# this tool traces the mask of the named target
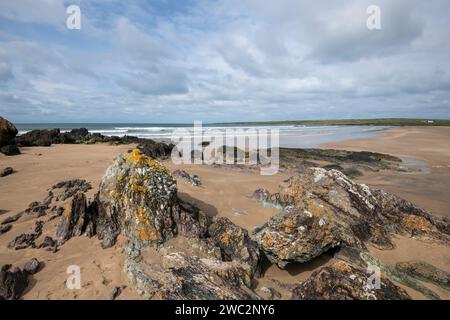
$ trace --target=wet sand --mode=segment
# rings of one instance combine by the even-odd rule
[[[322,145],[322,148],[344,149],[354,151],[368,151],[385,153],[408,159],[408,162],[418,161],[420,167],[423,161],[429,166],[422,172],[406,172],[384,171],[368,173],[354,181],[362,183],[394,193],[437,215],[450,217],[450,127],[403,127],[395,128],[384,131],[382,136],[365,139],[346,141]]]

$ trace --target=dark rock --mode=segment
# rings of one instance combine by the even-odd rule
[[[55,248],[57,246],[57,242],[51,237],[50,236],[46,236],[43,241],[38,247],[39,248]]]
[[[174,145],[170,144],[169,145],[161,142],[156,142],[152,140],[147,140],[141,139],[139,144],[138,147],[142,152],[142,153],[151,158],[157,159],[157,158],[161,159],[165,159],[169,157],[170,157]]]
[[[65,243],[69,239],[75,236],[79,236],[84,233],[86,227],[88,223],[89,218],[87,208],[87,204],[85,194],[79,191],[68,203],[65,209],[62,217],[56,231],[56,235],[58,239],[58,244],[61,245]]]
[[[52,196],[58,201],[64,201],[71,197],[80,192],[84,193],[92,189],[91,184],[85,180],[81,179],[74,179],[72,180],[62,181],[53,186],[52,187]]]
[[[196,175],[191,175],[187,172],[183,170],[175,170],[172,174],[175,178],[179,178],[181,179],[185,182],[192,185],[193,186],[199,187],[202,184],[200,178]]]
[[[29,283],[28,280],[28,275],[24,272],[17,268],[11,271],[11,265],[5,265],[1,267],[0,276],[0,300],[15,300],[20,299],[22,295],[26,289]]]
[[[36,221],[35,226],[34,232],[33,233],[25,234],[18,235],[15,239],[8,244],[8,248],[18,250],[29,248],[29,247],[36,248],[38,247],[34,241],[42,235],[42,228],[44,223],[41,221]]]
[[[26,213],[31,214],[36,214],[38,218],[39,217],[46,215],[46,210],[50,209],[49,208],[47,204],[45,204],[37,202],[32,202],[29,206],[25,211]]]
[[[17,214],[9,217],[2,221],[1,224],[2,225],[8,224],[14,222],[18,220],[22,217],[23,213],[21,212]]]
[[[0,235],[4,234],[5,233],[6,233],[11,230],[12,226],[13,225],[7,224],[9,225],[0,225]]]
[[[404,290],[397,286],[384,276],[380,278],[380,289],[371,287],[370,278],[372,274],[363,269],[351,265],[343,261],[337,261],[328,266],[324,267],[317,271],[313,272],[309,279],[301,283],[292,290],[292,299],[307,300],[411,300],[410,296]]]
[[[40,268],[41,264],[36,258],[33,258],[25,264],[23,268],[23,271],[27,273],[32,275],[38,272]]]
[[[8,156],[12,156],[21,154],[20,149],[16,146],[18,145],[7,145],[0,148],[0,152]]]
[[[82,128],[78,129],[72,129],[68,134],[72,139],[76,140],[80,140],[85,138],[89,135],[89,131],[85,128]]]
[[[186,237],[205,238],[208,232],[208,228],[211,223],[210,217],[208,216],[197,207],[187,202],[178,199],[180,209],[178,212],[174,212],[174,220],[177,226],[177,233],[181,235]]]
[[[409,276],[426,282],[430,282],[445,289],[445,290],[450,291],[450,274],[442,270],[441,270],[430,264],[422,261],[411,261],[409,262],[401,262],[396,264],[395,268],[399,271],[405,273]]]
[[[45,147],[49,146],[53,143],[60,143],[60,129],[53,129],[51,130],[33,130],[24,134],[20,136],[16,137],[16,142],[21,146],[27,147],[38,146],[45,146]]]
[[[126,287],[124,286],[118,286],[114,287],[113,291],[112,291],[110,300],[115,300],[122,292],[122,290]]]
[[[402,160],[392,155],[363,151],[359,152],[355,151],[338,150],[330,149],[296,149],[280,148],[280,160],[281,164],[294,162],[300,159],[315,160],[334,162],[356,163],[360,163],[383,168],[387,167],[391,162],[399,164]]]
[[[251,271],[250,278],[254,275],[258,277],[261,275],[261,268],[262,254],[259,249],[257,243],[250,238],[246,230],[235,225],[228,218],[220,217],[214,221],[209,228],[209,234],[219,248],[220,247],[226,260],[231,261],[237,261],[248,264],[250,267]]]
[[[334,247],[345,245],[350,247],[363,248],[368,244],[384,249],[393,249],[393,244],[391,238],[392,233],[411,237],[432,239],[448,244],[450,240],[448,233],[448,223],[433,216],[429,213],[400,198],[382,191],[369,188],[368,186],[354,183],[341,173],[335,170],[326,171],[320,168],[311,168],[300,174],[293,177],[280,186],[280,190],[275,199],[283,206],[283,210],[268,221],[265,225],[255,230],[255,239],[271,261],[283,267],[290,261],[305,262]]]
[[[4,177],[13,173],[14,173],[14,171],[12,167],[7,167],[7,168],[0,170],[0,177]]]
[[[10,122],[4,118],[0,116],[0,147],[2,147],[8,145],[14,144],[14,139],[18,133],[18,131],[16,127]]]

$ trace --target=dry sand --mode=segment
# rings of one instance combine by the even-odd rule
[[[13,229],[0,237],[0,265],[8,263],[21,267],[34,256],[45,263],[43,269],[35,275],[24,299],[108,299],[115,286],[128,285],[119,299],[140,299],[129,283],[123,271],[122,238],[114,248],[102,250],[98,240],[81,237],[70,239],[56,254],[40,249],[10,250],[5,247],[17,234],[32,231],[35,219],[25,216],[13,224]],[[89,180],[96,190],[106,169],[112,162],[115,155],[126,152],[134,146],[84,145],[55,145],[49,148],[23,148],[22,155],[11,157],[0,156],[0,168],[11,166],[18,172],[0,179],[0,210],[8,211],[0,216],[0,220],[26,209],[31,202],[43,200],[50,186],[63,180],[78,178]],[[403,173],[382,172],[361,178],[360,181],[392,191],[430,210],[443,215],[448,214],[449,202],[448,196],[450,168],[450,148],[449,144],[450,128],[401,128],[386,131],[384,136],[360,141],[341,142],[332,146],[355,150],[359,148],[401,155],[428,162],[432,167],[430,173]],[[264,208],[250,198],[254,190],[263,187],[275,192],[280,182],[289,177],[281,173],[274,176],[262,176],[257,173],[207,166],[176,166],[166,161],[166,166],[171,170],[184,169],[190,173],[200,175],[203,187],[195,187],[179,181],[178,186],[180,198],[193,202],[210,215],[227,216],[235,223],[249,230],[262,224],[278,210],[271,208]],[[450,252],[448,248],[420,243],[411,239],[397,238],[397,249],[390,251],[370,250],[387,265],[393,265],[397,262],[417,259],[428,261],[450,273]],[[289,298],[290,290],[279,283],[293,284],[305,279],[316,269],[329,263],[331,257],[325,255],[306,264],[290,266],[287,270],[280,270],[274,265],[266,266],[265,277],[255,280],[256,289],[265,286],[275,288],[281,292],[283,298]],[[69,290],[64,286],[68,275],[66,271],[69,265],[81,266],[82,278],[82,290]],[[45,224],[43,234],[54,236],[57,220]],[[424,297],[411,289],[407,290],[412,296],[419,299]],[[448,293],[436,290],[443,298],[450,299]]]

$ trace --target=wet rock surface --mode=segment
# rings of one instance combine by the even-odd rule
[[[391,237],[393,233],[411,237],[435,240],[448,244],[450,238],[448,232],[448,223],[433,216],[429,213],[404,200],[383,191],[371,189],[367,186],[354,183],[341,173],[335,170],[328,170],[317,168],[310,168],[303,173],[291,178],[281,186],[279,192],[275,197],[259,192],[260,196],[269,202],[275,198],[283,208],[281,212],[273,217],[263,226],[255,230],[254,237],[271,261],[276,263],[281,267],[285,267],[289,261],[305,262],[334,247],[344,245],[351,247],[365,248],[368,243],[382,249],[393,249]]]
[[[15,300],[20,299],[22,295],[26,289],[29,283],[27,273],[17,268],[11,270],[12,265],[3,265],[0,271],[0,300]]]

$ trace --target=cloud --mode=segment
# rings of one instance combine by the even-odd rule
[[[41,1],[4,1],[0,3],[0,26],[4,27],[0,39],[0,111],[14,121],[117,121],[185,122],[197,119],[207,121],[280,120],[287,119],[398,116],[450,117],[450,72],[446,69],[450,58],[450,40],[446,16],[450,3],[440,0],[426,3],[416,0],[377,1],[382,13],[382,30],[370,31],[366,26],[368,0],[307,1],[303,0],[257,1],[190,1],[181,6],[166,1],[82,1],[82,31],[64,30],[66,14],[63,1]]]

